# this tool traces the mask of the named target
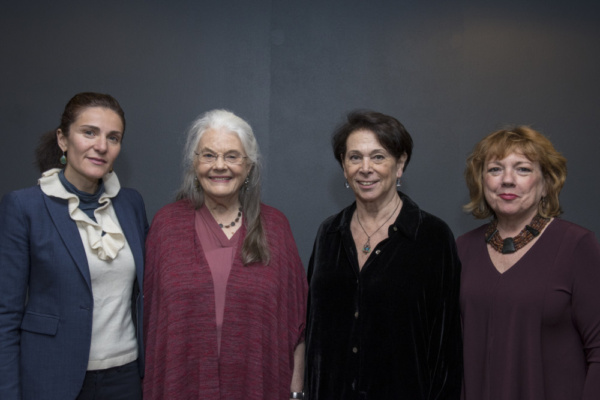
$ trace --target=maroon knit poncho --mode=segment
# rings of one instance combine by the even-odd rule
[[[288,398],[293,367],[293,354],[295,346],[303,340],[307,286],[304,270],[287,219],[280,211],[262,204],[261,213],[271,255],[270,265],[243,266],[240,254],[242,241],[246,233],[245,225],[241,227],[240,243],[227,284],[220,359],[217,353],[217,344],[214,290],[210,270],[195,231],[193,207],[186,201],[178,201],[161,209],[155,216],[147,239],[144,289],[146,364],[144,383],[144,399],[210,400],[215,399],[281,399]]]

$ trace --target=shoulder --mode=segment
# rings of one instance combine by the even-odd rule
[[[275,235],[276,237],[288,235],[286,234],[291,233],[291,228],[289,222],[287,218],[282,212],[275,208],[261,203],[261,219],[264,225],[265,230],[267,234],[271,236]]]
[[[285,221],[287,223],[287,219],[283,213],[277,209],[271,206],[261,203],[261,215],[265,222],[275,222],[273,223]]]
[[[319,226],[318,235],[322,235],[330,233],[335,233],[343,230],[345,226],[349,226],[352,216],[356,207],[355,203],[351,204],[337,213],[331,215],[324,220]]]
[[[156,214],[155,218],[160,220],[178,218],[186,218],[194,213],[194,208],[190,201],[186,200],[180,200],[173,203],[168,204],[162,207]]]
[[[183,220],[188,220],[193,217],[194,212],[194,208],[189,200],[180,200],[162,207],[156,214],[153,219],[152,225],[153,227],[158,226],[170,225],[174,223],[178,223]]]
[[[120,188],[119,192],[115,198],[121,199],[125,199],[134,202],[143,202],[143,199],[140,193],[136,190],[131,188],[125,188]]]
[[[549,235],[549,239],[548,243],[555,243],[560,242],[562,248],[585,246],[598,246],[598,241],[594,232],[572,222],[564,220],[560,218],[555,218],[546,229],[542,235]]]
[[[117,207],[124,207],[128,212],[131,211],[139,215],[143,214],[145,219],[145,205],[143,199],[141,195],[137,190],[129,188],[121,188],[116,196],[112,200],[113,204]]]
[[[584,235],[594,234],[593,232],[581,226],[569,221],[559,218],[555,218],[549,226],[549,228],[552,227],[552,230],[549,229],[548,232],[555,231],[560,232],[564,232],[569,235],[586,236]]]
[[[181,200],[169,204],[163,207],[155,214],[150,227],[146,244],[146,249],[153,252],[170,247],[183,245],[182,238],[187,237],[189,240],[189,236],[194,230],[194,208],[188,200]]]
[[[457,239],[457,244],[459,247],[464,244],[468,244],[481,240],[489,224],[490,223],[486,223],[476,228],[461,235]]]
[[[11,210],[16,208],[25,209],[39,210],[43,202],[44,194],[39,186],[33,186],[31,187],[10,192],[4,195],[0,203],[0,208],[3,210]]]
[[[421,238],[426,237],[428,241],[434,238],[443,239],[451,239],[452,243],[454,240],[454,236],[448,224],[440,218],[428,212],[423,210],[409,197],[403,193],[400,193],[403,203],[402,209],[396,221],[396,223],[403,232],[410,237],[417,238]]]
[[[422,228],[427,229],[433,230],[440,233],[440,234],[454,236],[450,228],[446,222],[440,218],[428,212],[423,210],[419,210],[421,218]]]

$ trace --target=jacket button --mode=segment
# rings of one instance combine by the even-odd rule
[[[354,314],[355,319],[358,319],[359,313],[357,310]]]
[[[380,251],[379,249],[375,251],[375,254],[378,255],[381,253],[381,249]]]
[[[356,353],[354,354],[358,353],[358,348],[357,347],[353,347],[352,351],[354,352],[352,353]]]

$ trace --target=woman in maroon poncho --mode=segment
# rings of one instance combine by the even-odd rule
[[[184,181],[176,202],[163,207],[154,218],[147,241],[145,287],[146,368],[144,382],[144,399],[257,399],[285,399],[292,392],[302,393],[305,309],[307,286],[305,275],[287,219],[277,210],[260,203],[260,175],[258,146],[251,128],[244,120],[225,110],[214,110],[203,115],[193,123],[189,131],[184,157]]]
[[[542,134],[524,125],[492,133],[476,145],[467,162],[466,179],[472,201],[464,208],[478,218],[492,218],[490,222],[460,237],[457,243],[462,264],[461,301],[464,335],[464,400],[600,400],[600,246],[593,232],[556,217],[561,213],[558,197],[566,178],[566,160]]]

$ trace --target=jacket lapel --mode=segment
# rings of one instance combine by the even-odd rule
[[[123,201],[122,195],[118,195],[111,200],[120,225],[128,243],[134,258],[137,280],[141,290],[142,289],[143,275],[143,257],[142,250],[144,247],[141,241],[142,237],[139,228],[136,226],[135,219],[131,216],[134,215],[134,211],[127,208],[127,203]]]
[[[82,275],[91,292],[91,280],[87,258],[80,234],[76,224],[70,217],[68,209],[68,200],[47,196],[43,196],[45,202],[49,213],[58,233],[67,249],[71,255],[75,264]]]

